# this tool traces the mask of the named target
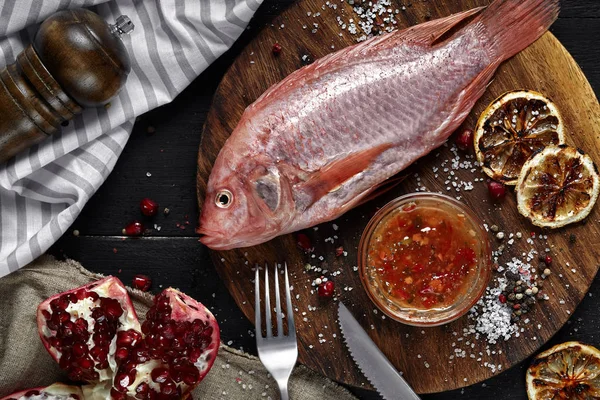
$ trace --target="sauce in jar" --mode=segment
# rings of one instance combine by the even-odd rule
[[[479,258],[482,253],[483,238],[477,236],[480,230],[465,214],[450,207],[444,202],[410,202],[392,211],[381,220],[375,228],[371,237],[367,257],[369,274],[387,298],[401,308],[422,310],[443,309],[451,306],[473,285],[478,276]]]

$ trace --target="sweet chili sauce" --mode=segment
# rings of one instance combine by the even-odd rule
[[[422,204],[411,202],[388,214],[376,227],[371,238],[367,259],[371,277],[375,279],[382,291],[386,292],[389,300],[404,308],[424,310],[445,308],[452,305],[474,282],[477,276],[478,256],[481,252],[482,238],[477,237],[478,230],[467,216],[444,204]]]

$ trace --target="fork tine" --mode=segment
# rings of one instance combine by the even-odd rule
[[[285,264],[285,276],[286,304],[288,324],[288,336],[295,338],[296,336],[296,332],[294,320],[293,316],[293,312],[291,298],[290,287],[288,275],[287,262]]]
[[[268,272],[268,265],[265,265],[265,309],[266,337],[268,338],[272,337],[271,315],[270,296],[270,292]]]
[[[281,337],[284,336],[283,331],[283,327],[281,307],[279,287],[278,268],[277,264],[275,264],[275,270],[274,268],[275,278],[275,289],[276,311],[277,331],[277,335]]]
[[[256,264],[255,281],[255,335],[257,339],[262,337],[261,321],[260,298],[260,287],[259,268]]]

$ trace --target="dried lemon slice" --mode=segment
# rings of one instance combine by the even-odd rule
[[[491,178],[509,185],[515,185],[522,167],[531,155],[549,145],[558,145],[564,143],[563,122],[559,112],[554,103],[543,95],[532,91],[520,90],[506,93],[490,104],[482,114],[476,126],[474,137],[474,145],[477,158],[485,173]]]
[[[597,169],[590,157],[579,150],[565,145],[548,147],[528,160],[523,167],[516,188],[518,209],[521,214],[531,220],[534,225],[542,227],[557,228],[583,219],[589,214],[597,199],[600,189],[600,180]]]
[[[594,347],[577,342],[567,342],[558,345],[538,355],[527,371],[526,376],[527,392],[529,400],[539,400],[562,399],[579,400],[600,399],[600,351]]]

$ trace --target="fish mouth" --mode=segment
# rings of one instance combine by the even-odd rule
[[[243,240],[232,240],[221,235],[211,235],[205,234],[204,236],[200,237],[199,241],[206,246],[213,250],[229,250],[241,247],[247,247]]]

